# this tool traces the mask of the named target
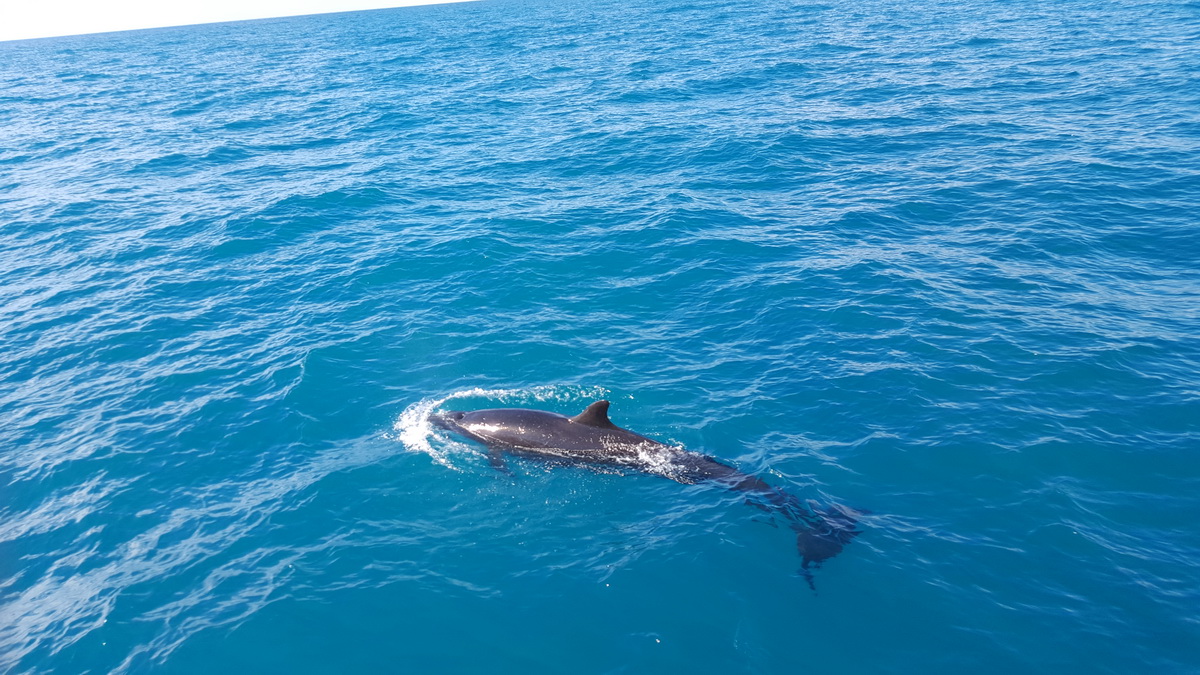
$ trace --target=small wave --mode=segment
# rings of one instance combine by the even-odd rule
[[[442,397],[428,397],[408,406],[393,424],[394,435],[389,436],[400,441],[409,451],[427,454],[440,464],[455,470],[461,470],[451,462],[450,457],[454,452],[475,452],[469,446],[438,433],[429,420],[429,415],[449,401],[467,399],[479,399],[482,407],[520,407],[539,403],[556,402],[567,403],[604,398],[610,393],[603,387],[587,387],[575,385],[546,385],[529,388],[488,389],[479,387],[461,390]],[[431,442],[436,438],[438,443]]]

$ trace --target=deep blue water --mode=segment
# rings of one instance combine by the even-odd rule
[[[1171,2],[789,2],[778,0],[604,0],[597,2],[489,2],[0,43],[0,671],[18,673],[404,672],[577,673],[1198,673],[1200,660],[1200,4]],[[802,497],[868,509],[861,535],[805,583],[790,532],[718,488],[518,460],[510,477],[493,471],[478,448],[429,432],[429,410],[522,405],[573,414],[598,397],[612,400],[614,422],[661,440],[714,455]]]

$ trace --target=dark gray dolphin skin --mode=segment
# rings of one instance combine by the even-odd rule
[[[711,481],[745,494],[749,503],[785,517],[797,535],[797,546],[802,559],[802,572],[812,586],[811,568],[834,556],[858,533],[855,511],[841,506],[822,507],[810,500],[804,503],[793,495],[707,456],[661,443],[613,424],[608,417],[609,401],[592,402],[580,415],[570,417],[547,411],[513,408],[434,412],[429,419],[437,426],[482,444],[488,448],[490,461],[495,468],[504,470],[504,454],[577,464],[588,464],[624,467],[661,476],[687,485]]]

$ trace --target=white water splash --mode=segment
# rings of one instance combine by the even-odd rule
[[[608,390],[602,387],[585,387],[573,385],[547,385],[525,389],[494,389],[474,388],[455,392],[440,398],[426,398],[407,407],[393,425],[395,437],[403,443],[408,451],[426,453],[437,462],[453,470],[461,470],[450,461],[450,456],[455,452],[478,452],[474,448],[440,432],[429,420],[430,415],[451,400],[474,398],[483,399],[486,403],[478,407],[519,407],[535,403],[556,402],[591,401],[609,396]]]

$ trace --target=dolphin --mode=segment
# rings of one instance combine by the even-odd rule
[[[811,569],[839,553],[848,542],[861,531],[857,527],[859,512],[844,506],[821,506],[811,500],[803,502],[793,495],[708,456],[659,442],[615,425],[608,417],[610,401],[598,400],[574,417],[541,410],[514,408],[434,412],[429,419],[434,425],[484,445],[493,468],[506,472],[504,454],[566,463],[623,467],[664,477],[685,484],[713,482],[746,495],[748,502],[764,510],[783,516],[796,534],[798,551],[802,558],[801,572],[812,588]]]

